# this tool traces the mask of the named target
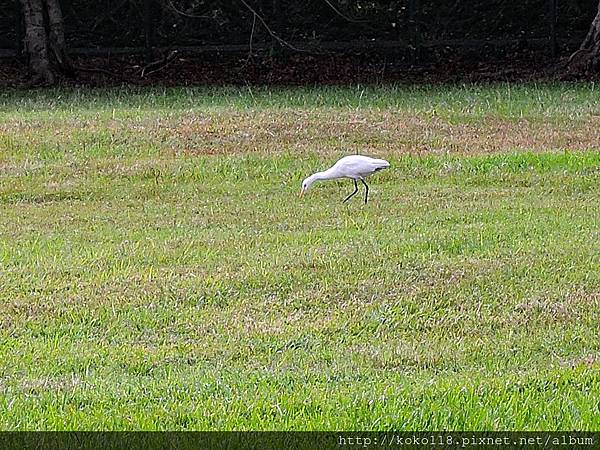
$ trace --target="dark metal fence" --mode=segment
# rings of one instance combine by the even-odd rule
[[[150,57],[155,48],[181,49],[188,52],[212,50],[227,51],[242,51],[290,47],[295,50],[318,51],[324,49],[364,49],[381,50],[398,47],[418,54],[422,48],[433,47],[450,51],[460,48],[474,51],[491,45],[501,48],[513,46],[534,46],[545,52],[553,53],[570,51],[582,40],[596,12],[597,0],[456,0],[446,1],[424,0],[105,0],[97,1],[62,0],[68,46],[74,53],[91,54],[124,53],[145,53]],[[0,0],[0,55],[15,56],[22,51],[23,28],[18,0]]]

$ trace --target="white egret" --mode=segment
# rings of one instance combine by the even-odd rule
[[[364,185],[366,190],[364,199],[366,204],[368,200],[368,196],[369,188],[364,178],[378,171],[389,167],[390,163],[382,159],[377,159],[359,155],[350,155],[342,158],[330,168],[324,171],[316,173],[306,178],[302,184],[301,196],[305,193],[314,182],[318,180],[326,180],[344,178],[353,179],[355,190],[345,198],[343,202],[347,201],[355,195],[359,191],[357,181],[360,180]]]

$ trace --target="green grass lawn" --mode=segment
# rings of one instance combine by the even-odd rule
[[[305,429],[514,430],[600,429],[600,97],[593,84],[527,86],[270,89],[206,89],[3,92],[0,101],[0,429]],[[353,189],[351,181],[316,183],[305,198],[296,197],[303,178],[356,151],[390,160],[393,167],[372,177],[370,203],[340,201]]]

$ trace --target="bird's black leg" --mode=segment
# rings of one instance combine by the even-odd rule
[[[369,188],[367,184],[364,180],[365,179],[361,179],[361,180],[364,185],[366,189],[365,194],[365,204],[367,204],[368,200]]]
[[[358,187],[356,179],[352,180],[354,181],[355,190],[343,200],[343,204],[344,203],[355,195],[358,191]]]

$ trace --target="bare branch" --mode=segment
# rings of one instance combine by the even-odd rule
[[[339,10],[335,5],[330,2],[330,0],[324,0],[336,14],[343,18],[349,22],[356,23],[365,23],[369,21],[354,19],[346,15]]]
[[[249,41],[249,56],[253,55],[252,54],[253,37],[254,35],[256,20],[256,14],[253,14],[253,21],[252,28]]]
[[[140,75],[142,78],[151,74],[159,71],[165,68],[173,62],[176,58],[178,54],[178,50],[173,50],[168,53],[161,59],[153,62],[149,64],[142,68]]]
[[[281,38],[274,33],[263,18],[244,0],[239,0],[254,16],[256,18],[261,22],[271,37],[273,38],[282,45],[291,49],[295,51],[302,52],[306,52],[306,50],[301,49],[294,46]]]
[[[213,17],[205,15],[196,15],[190,14],[180,10],[173,4],[172,0],[165,0],[165,1],[170,8],[175,12],[180,15],[188,18],[201,19],[213,19]]]

